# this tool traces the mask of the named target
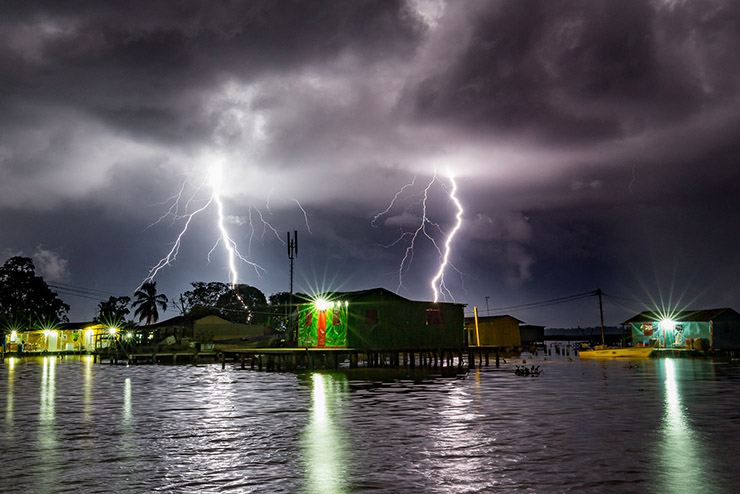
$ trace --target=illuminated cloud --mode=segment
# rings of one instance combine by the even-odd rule
[[[279,234],[300,228],[305,249],[300,254],[307,278],[322,277],[327,261],[349,289],[378,285],[391,287],[400,252],[381,248],[416,220],[412,211],[397,210],[374,229],[370,222],[400,188],[415,178],[427,183],[434,169],[454,171],[465,216],[450,262],[465,275],[453,291],[472,304],[483,290],[518,299],[592,289],[599,283],[630,287],[624,266],[671,274],[663,259],[677,257],[721,278],[739,266],[728,246],[737,244],[737,234],[703,249],[685,238],[707,238],[733,222],[738,203],[737,137],[740,127],[740,5],[733,1],[637,2],[404,1],[295,3],[289,6],[268,0],[235,4],[216,2],[199,5],[130,3],[24,2],[1,8],[0,32],[0,249],[31,252],[39,245],[64,246],[72,281],[101,288],[114,279],[113,292],[128,293],[173,243],[173,224],[146,228],[168,209],[164,204],[186,182],[196,185],[215,163],[222,163],[224,222],[267,270],[264,280],[246,279],[269,293],[285,289],[285,249],[274,233],[249,229],[259,210]],[[193,234],[178,263],[158,285],[174,296],[196,279],[225,279],[224,259],[204,260],[214,241],[212,216],[193,223]],[[408,296],[425,299],[436,253],[421,251],[407,279]],[[455,210],[445,201],[429,205],[446,232],[453,226]],[[724,289],[712,305],[731,305],[737,295]],[[123,274],[106,264],[113,257]],[[716,258],[731,264],[719,269]]]

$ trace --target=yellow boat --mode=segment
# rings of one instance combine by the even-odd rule
[[[616,348],[608,348],[605,343],[605,332],[603,319],[602,296],[602,292],[600,288],[595,291],[599,298],[599,302],[601,322],[601,336],[602,344],[594,346],[594,349],[583,350],[579,352],[580,359],[609,359],[613,358],[620,359],[630,359],[649,358],[655,348],[651,347],[638,347]]]
[[[655,348],[649,347],[608,348],[602,345],[598,345],[594,350],[584,350],[579,352],[580,359],[602,359],[615,358],[630,359],[649,358]]]

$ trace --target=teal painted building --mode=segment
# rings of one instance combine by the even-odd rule
[[[735,350],[740,349],[740,314],[730,308],[677,311],[669,316],[653,311],[646,311],[636,315],[621,324],[630,328],[634,345],[651,346],[662,348],[682,348],[728,350]]]

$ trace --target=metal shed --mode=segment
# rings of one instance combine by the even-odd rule
[[[476,334],[475,317],[467,317],[465,321],[465,326],[469,333],[469,342],[470,346],[492,346],[501,347],[512,346],[517,347],[521,345],[521,339],[519,325],[523,322],[509,315],[497,315],[493,316],[478,316],[478,325]]]
[[[347,348],[381,350],[406,349],[462,348],[464,344],[464,305],[455,303],[438,303],[422,301],[412,301],[383,288],[376,288],[361,291],[329,293],[310,302],[298,306],[298,346],[307,347]]]

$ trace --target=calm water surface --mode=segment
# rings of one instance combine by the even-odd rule
[[[538,377],[519,377],[513,372],[522,359],[457,375],[364,370],[340,372],[269,373],[212,366],[114,366],[94,364],[89,359],[7,359],[0,366],[0,492],[300,492],[315,493],[394,492],[739,492],[740,464],[737,459],[740,426],[740,361],[657,359],[640,361],[635,367],[619,361],[585,361],[526,355],[527,365],[538,364],[544,372]]]

